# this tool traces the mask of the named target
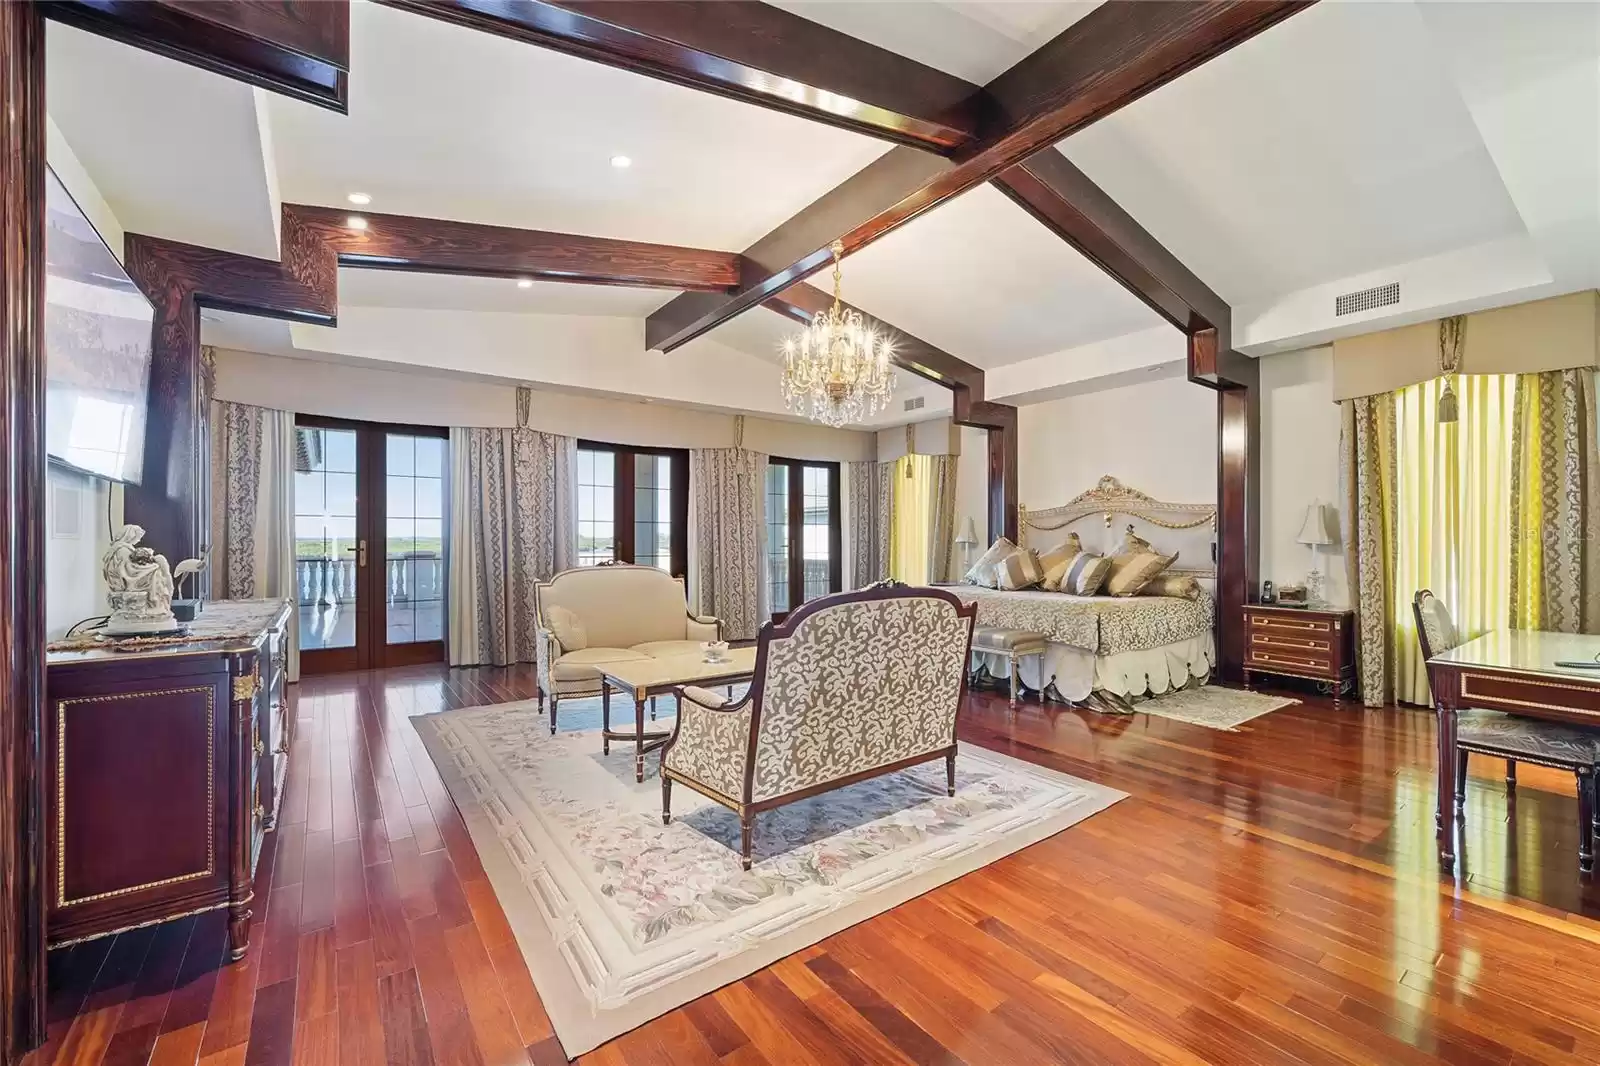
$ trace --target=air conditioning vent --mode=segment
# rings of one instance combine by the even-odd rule
[[[909,398],[904,401],[904,411],[908,412],[922,409],[925,405],[925,397],[918,396]]]
[[[1342,316],[1395,305],[1400,302],[1399,283],[1394,282],[1349,293],[1335,297],[1335,316]]]

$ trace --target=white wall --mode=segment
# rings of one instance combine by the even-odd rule
[[[1164,501],[1179,503],[1212,503],[1217,496],[1217,404],[1215,392],[1181,378],[1164,378],[1019,408],[1019,500],[1031,509],[1058,507],[1096,484],[1102,475],[1112,474],[1125,484]]]
[[[311,414],[375,421],[454,426],[511,426],[515,424],[515,387],[458,375],[385,369],[221,349],[217,353],[216,395],[219,399]],[[543,431],[614,443],[668,447],[728,447],[734,444],[735,415],[658,402],[647,403],[534,388],[528,424]],[[744,446],[770,454],[793,458],[852,461],[874,458],[875,439],[871,433],[832,429],[814,424],[748,417],[745,426]]]
[[[113,493],[112,483],[51,464],[46,475],[45,597],[47,637],[57,640],[75,622],[107,613],[106,591],[100,575],[100,562],[109,545],[108,511],[111,507],[111,521],[121,525],[120,491]]]
[[[1310,567],[1311,549],[1296,542],[1308,505],[1319,500],[1332,506],[1336,516],[1343,504],[1339,497],[1340,408],[1332,399],[1332,348],[1326,346],[1261,358],[1262,416],[1262,535],[1261,576],[1278,584],[1299,583]],[[1348,605],[1349,599],[1342,544],[1318,551],[1318,565],[1326,577],[1326,595],[1331,604]]]

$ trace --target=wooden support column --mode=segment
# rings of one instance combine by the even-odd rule
[[[38,6],[31,2],[0,3],[0,1062],[13,1062],[44,1038],[44,894],[42,741],[45,619],[42,590],[44,526],[43,340],[45,167],[44,26]]]

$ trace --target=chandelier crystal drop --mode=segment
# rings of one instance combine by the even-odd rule
[[[831,246],[834,262],[832,308],[814,317],[807,328],[781,345],[784,362],[781,383],[787,409],[834,428],[862,421],[887,407],[893,393],[892,340],[855,310],[845,307],[842,302],[840,260],[844,251],[842,242],[836,240]]]

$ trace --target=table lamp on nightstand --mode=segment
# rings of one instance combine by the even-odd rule
[[[974,519],[969,515],[966,519],[960,534],[954,542],[961,550],[963,571],[970,567],[972,551],[979,543],[976,533]]]
[[[1311,568],[1306,577],[1306,594],[1309,605],[1315,607],[1325,605],[1324,577],[1318,566],[1317,554],[1318,548],[1336,543],[1330,532],[1330,507],[1319,502],[1314,502],[1307,509],[1302,528],[1297,539],[1299,543],[1309,546],[1311,551]]]

